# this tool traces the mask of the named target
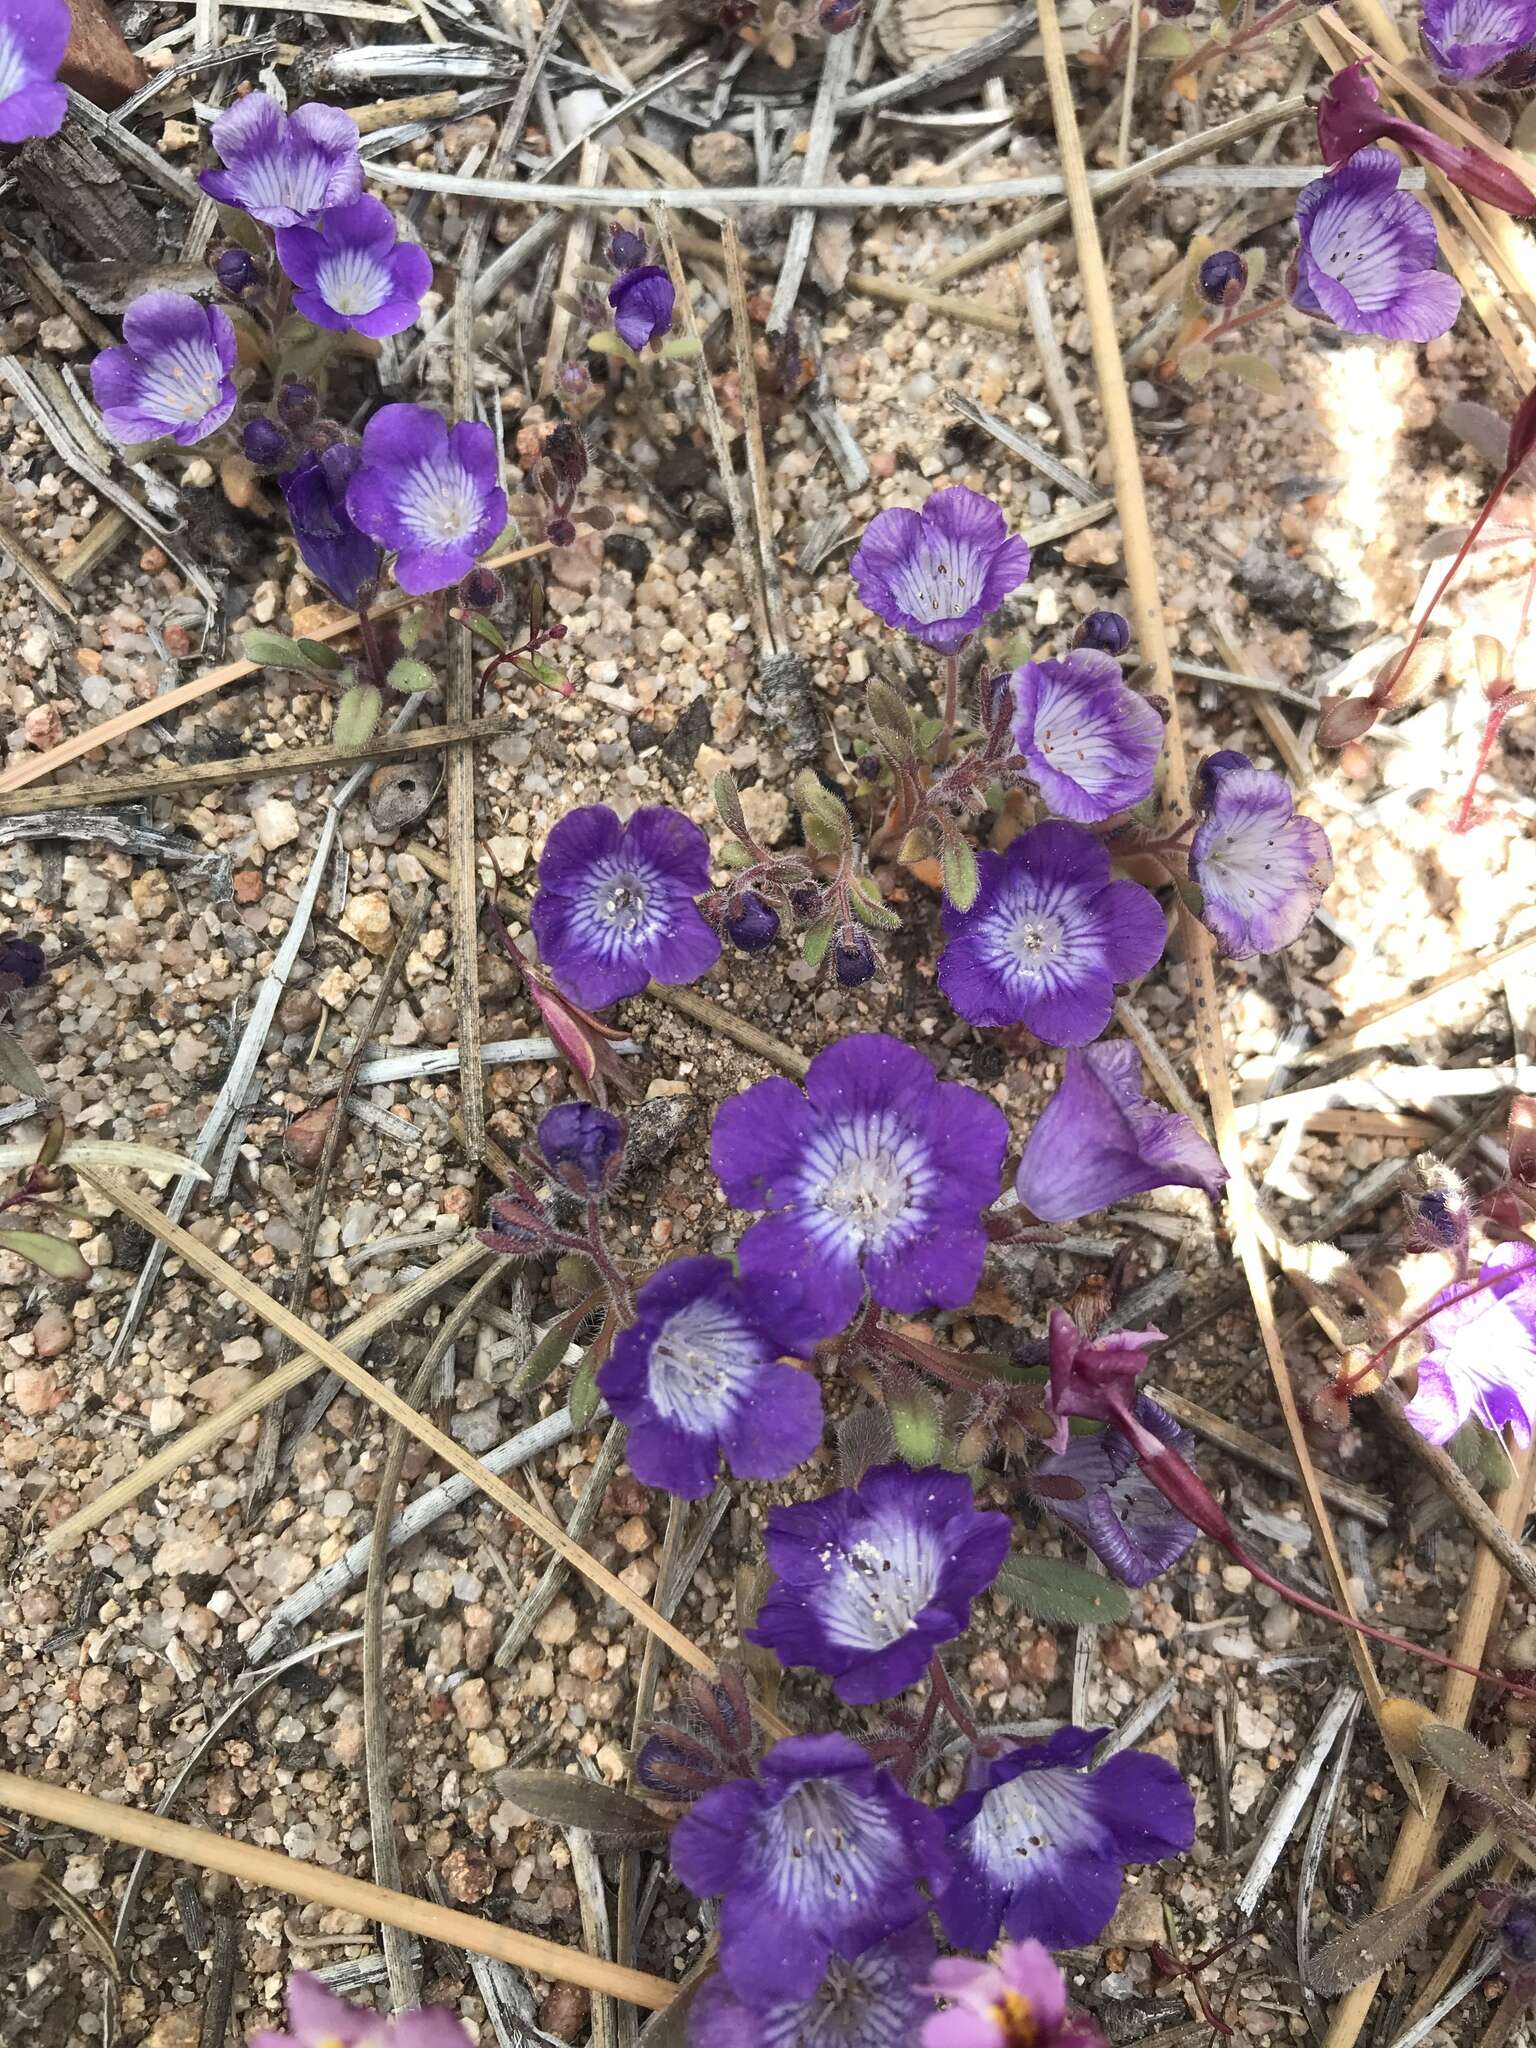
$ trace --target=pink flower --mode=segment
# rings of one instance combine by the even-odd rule
[[[470,2048],[470,2037],[463,2025],[447,2008],[433,2007],[408,2012],[391,2020],[370,2009],[355,2007],[331,1994],[315,1977],[303,1972],[293,1973],[287,1988],[288,2031],[265,2030],[252,2036],[247,2048]]]
[[[928,1989],[948,2002],[948,2008],[924,2023],[920,2048],[1102,2048],[1103,2037],[1091,2021],[1068,2018],[1064,1977],[1040,1942],[1004,1943],[995,1965],[961,1957],[941,1959],[930,1974]]]
[[[1098,1339],[1086,1339],[1066,1312],[1053,1307],[1048,1326],[1049,1387],[1046,1406],[1058,1425],[1050,1449],[1058,1456],[1066,1450],[1069,1441],[1068,1418],[1075,1416],[1118,1423],[1141,1449],[1150,1441],[1154,1452],[1163,1446],[1139,1430],[1130,1412],[1138,1376],[1146,1367],[1145,1351],[1165,1336],[1156,1329],[1114,1331]]]
[[[1395,142],[1427,162],[1434,164],[1467,193],[1514,215],[1536,212],[1536,197],[1513,171],[1478,150],[1451,143],[1423,126],[1388,113],[1364,64],[1354,64],[1335,73],[1318,107],[1318,134],[1323,160],[1334,170],[1355,153],[1383,140]]]

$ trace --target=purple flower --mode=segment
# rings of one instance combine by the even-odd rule
[[[1373,334],[1389,340],[1429,341],[1450,330],[1460,309],[1461,287],[1454,279],[1435,270],[1437,243],[1432,215],[1416,196],[1397,190],[1401,161],[1388,150],[1362,149],[1298,194],[1299,255],[1291,302],[1301,311],[1330,321],[1345,332]]]
[[[349,609],[359,609],[364,592],[376,587],[382,573],[382,549],[353,523],[347,507],[347,489],[361,461],[361,452],[350,444],[338,443],[322,450],[306,449],[295,466],[278,478],[301,557],[309,569],[337,600]],[[252,421],[251,426],[271,424]]]
[[[489,427],[477,422],[460,422],[450,429],[438,413],[425,407],[400,402],[382,407],[367,424],[362,436],[362,462],[348,490],[348,512],[357,525],[387,548],[396,550],[395,577],[401,588],[413,596],[431,593],[459,582],[479,556],[501,534],[507,519],[507,497],[497,480],[496,443]]]
[[[155,441],[168,435],[184,447],[205,439],[229,418],[236,401],[233,373],[237,351],[236,333],[227,315],[219,307],[205,307],[193,298],[166,289],[145,293],[130,304],[123,317],[124,344],[101,351],[91,364],[92,389],[109,433],[126,445]]]
[[[1135,1400],[1135,1381],[1146,1366],[1145,1351],[1165,1336],[1155,1328],[1109,1332],[1095,1338],[1085,1337],[1065,1310],[1051,1309],[1048,1326],[1049,1386],[1046,1405],[1056,1424],[1050,1450],[1059,1455],[1068,1450],[1070,1417],[1112,1421]]]
[[[646,236],[616,221],[610,228],[607,253],[609,263],[618,272],[631,272],[646,265],[648,254]]]
[[[1163,914],[1152,892],[1128,880],[1111,881],[1109,853],[1095,836],[1071,824],[1046,822],[1017,837],[1001,855],[984,849],[978,854],[979,888],[971,909],[962,912],[946,899],[941,915],[949,940],[938,962],[938,984],[956,1011],[973,1024],[993,1028],[1021,1023],[1047,1044],[1080,1045],[1097,1037],[1111,1020],[1115,986],[1149,972],[1162,955],[1166,934]]]
[[[1014,740],[1051,813],[1084,824],[1100,821],[1143,800],[1152,792],[1156,762],[1163,746],[1163,723],[1152,703],[1126,685],[1118,661],[1109,653],[1081,647],[1063,658],[1027,663],[1012,674],[1011,683],[1017,709],[1013,725]]]
[[[399,241],[394,216],[380,200],[367,196],[325,209],[317,224],[280,228],[275,237],[278,260],[295,287],[294,308],[315,326],[331,330],[352,330],[373,338],[398,334],[418,320],[422,295],[432,286],[433,268],[426,250],[414,243]]]
[[[65,0],[0,0],[0,143],[14,143],[55,134],[62,125],[68,104],[66,88],[56,78],[71,34],[71,12]]]
[[[738,1247],[743,1272],[814,1274],[823,1334],[843,1329],[858,1311],[866,1285],[877,1302],[905,1314],[968,1304],[980,1280],[987,1235],[979,1213],[995,1199],[1008,1133],[1006,1119],[993,1103],[962,1084],[940,1083],[922,1052],[883,1034],[855,1034],[822,1051],[811,1061],[803,1093],[785,1078],[767,1078],[722,1105],[714,1118],[711,1161],[728,1200],[736,1207],[772,1212],[749,1228]]]
[[[809,1355],[822,1329],[796,1277],[745,1273],[737,1280],[728,1261],[708,1256],[671,1260],[639,1288],[635,1322],[621,1333],[597,1379],[612,1412],[631,1427],[627,1453],[632,1472],[644,1483],[690,1499],[710,1492],[722,1454],[737,1477],[758,1479],[781,1478],[816,1451],[822,1432],[821,1395],[815,1376],[779,1362],[787,1354]]]
[[[911,2048],[916,2025],[928,2006],[924,1981],[934,1962],[934,1940],[927,1921],[920,1921],[849,1961],[834,1955],[819,1987],[808,1997],[796,1996],[758,2011],[741,2003],[720,1974],[710,1979],[693,2002],[688,2015],[688,2048]]]
[[[621,339],[638,354],[650,342],[663,340],[670,331],[675,301],[674,289],[666,269],[655,265],[643,265],[623,273],[609,288],[608,299],[614,310],[615,327]]]
[[[940,652],[954,651],[1029,573],[1031,556],[1026,541],[1008,535],[1002,511],[990,499],[962,485],[933,492],[919,512],[900,507],[881,511],[869,524],[851,564],[859,599],[889,624],[896,626]]]
[[[1199,1531],[1143,1476],[1135,1447],[1113,1423],[1097,1434],[1072,1437],[1064,1453],[1043,1457],[1036,1470],[1039,1477],[1072,1479],[1084,1490],[1073,1500],[1042,1492],[1043,1505],[1072,1528],[1115,1578],[1131,1588],[1141,1587],[1173,1566],[1193,1543]],[[1187,1458],[1195,1439],[1147,1395],[1136,1396],[1132,1412],[1149,1434]]]
[[[356,2007],[328,1992],[316,1978],[300,1970],[291,1976],[287,1988],[288,2031],[262,2030],[252,2036],[247,2048],[470,2048],[471,2037],[462,2023],[444,2007],[433,2007],[407,2012],[391,2020],[368,2008]]]
[[[697,908],[695,899],[709,890],[709,848],[704,833],[690,820],[667,806],[642,807],[624,824],[608,806],[594,805],[568,812],[552,829],[539,862],[539,885],[529,921],[541,955],[562,992],[589,1011],[643,990],[651,978],[675,986],[699,979],[718,960],[721,942]]]
[[[1423,0],[1420,31],[1426,48],[1443,78],[1464,85],[1484,76],[1536,39],[1536,0]]]
[[[946,1935],[956,1947],[985,1951],[1004,1933],[1016,1939],[1033,1939],[1052,1949],[1073,1948],[1096,1939],[1113,1914],[1121,1889],[1123,1867],[1187,1851],[1194,1839],[1194,1801],[1175,1766],[1160,1758],[1125,1750],[1094,1770],[1089,1759],[1106,1732],[1067,1726],[1041,1742],[1022,1745],[993,1760],[972,1756],[969,1787],[944,1811],[955,1861],[935,1903]]]
[[[888,1464],[869,1470],[856,1488],[839,1490],[814,1501],[770,1510],[765,1545],[776,1582],[746,1639],[773,1650],[784,1666],[809,1666],[831,1675],[839,1698],[852,1705],[890,1699],[918,1680],[938,1645],[963,1633],[969,1623],[970,1600],[991,1586],[1009,1549],[1010,1526],[1006,1515],[977,1512],[968,1475]]]
[[[918,1883],[939,1884],[947,1868],[942,1817],[914,1800],[854,1742],[838,1734],[812,1734],[783,1740],[765,1754],[756,1780],[740,1780],[705,1793],[678,1823],[671,1840],[672,1867],[683,1884],[700,1897],[720,1896],[720,1967],[730,1988],[743,2003],[756,2008],[779,2005],[821,1981],[833,1954],[849,1960],[924,1917],[925,1905]]]
[[[325,209],[347,205],[362,193],[362,174],[357,123],[343,110],[316,103],[303,105],[290,117],[267,93],[252,93],[218,116],[212,128],[212,142],[226,168],[199,173],[198,183],[214,200],[240,209],[277,230],[314,221]]]
[[[1318,106],[1318,135],[1323,161],[1332,168],[1344,162],[1351,154],[1381,140],[1395,141],[1425,161],[1436,165],[1464,191],[1517,216],[1536,210],[1536,196],[1511,169],[1477,149],[1452,143],[1422,126],[1392,114],[1381,105],[1379,93],[1363,64],[1354,64],[1335,73]]]
[[[1230,958],[1277,952],[1296,940],[1309,924],[1333,873],[1330,843],[1321,825],[1296,811],[1290,788],[1281,774],[1256,768],[1241,753],[1226,751],[1207,757],[1199,770],[1197,804],[1203,818],[1190,843],[1189,872],[1203,894],[1201,917]]]
[[[11,931],[0,932],[0,990],[10,991],[16,988],[31,988],[42,978],[46,964],[46,956],[40,943],[31,937]]]
[[[546,1113],[538,1127],[537,1144],[553,1176],[575,1193],[595,1198],[605,1190],[622,1160],[625,1143],[625,1126],[619,1118],[588,1102],[574,1101],[558,1104]]]
[[[1074,636],[1073,647],[1101,651],[1113,656],[1124,654],[1132,638],[1130,622],[1124,615],[1107,609],[1097,609],[1087,614],[1080,623]]]
[[[1037,1940],[1003,1944],[994,1963],[950,1956],[935,1963],[927,1989],[949,2002],[949,2009],[927,2020],[921,2035],[921,2048],[1102,2048],[1103,2037],[1088,2019],[1068,2018],[1065,1979],[1045,1948]]]
[[[1479,1277],[1506,1275],[1481,1292],[1467,1296],[1463,1286],[1445,1291],[1438,1299],[1446,1304],[1422,1328],[1426,1349],[1418,1364],[1418,1391],[1405,1412],[1419,1433],[1432,1443],[1446,1443],[1472,1415],[1497,1434],[1509,1423],[1519,1444],[1529,1444],[1536,1419],[1536,1250],[1524,1242],[1499,1244],[1490,1252]]]
[[[1128,1197],[1169,1185],[1200,1187],[1214,1199],[1228,1178],[1218,1156],[1184,1116],[1157,1108],[1142,1095],[1140,1055],[1128,1041],[1116,1040],[1067,1051],[1064,1078],[1028,1134],[1015,1182],[1020,1200],[1042,1222],[1063,1223],[1091,1214]]]

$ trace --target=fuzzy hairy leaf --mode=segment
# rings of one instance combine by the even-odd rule
[[[1255,354],[1239,352],[1219,354],[1216,358],[1216,366],[1238,377],[1265,395],[1282,396],[1285,390],[1284,380],[1275,365],[1266,358]]]
[[[359,684],[348,690],[337,705],[332,737],[338,746],[349,748],[360,747],[370,738],[378,722],[383,702],[380,691],[372,684]]]
[[[322,672],[321,666],[306,653],[301,643],[283,634],[261,630],[252,630],[241,635],[241,647],[246,659],[264,668],[313,676]]]
[[[968,841],[956,833],[946,834],[942,860],[944,893],[956,910],[963,912],[972,908],[979,890],[979,873],[975,854]]]
[[[1197,341],[1191,343],[1181,351],[1177,359],[1178,372],[1187,382],[1194,383],[1204,378],[1216,361],[1216,353],[1208,343]]]
[[[1418,1742],[1427,1759],[1457,1787],[1487,1810],[1489,1823],[1536,1847],[1536,1804],[1510,1788],[1498,1759],[1467,1731],[1434,1721],[1421,1729]]]
[[[13,1252],[55,1279],[85,1283],[90,1278],[90,1270],[75,1243],[42,1232],[25,1229],[0,1229],[0,1250]]]
[[[900,929],[901,923],[900,915],[885,904],[875,883],[867,877],[854,877],[850,884],[850,903],[855,915],[860,921],[874,929],[892,931]]]
[[[1017,1603],[1038,1620],[1058,1624],[1113,1624],[1125,1620],[1131,1611],[1128,1591],[1116,1582],[1061,1559],[1016,1552],[1006,1559],[992,1589]]]
[[[490,1773],[490,1782],[497,1791],[537,1819],[555,1826],[581,1828],[607,1841],[635,1845],[654,1841],[665,1832],[665,1823],[642,1802],[619,1789],[555,1770],[508,1767]]]

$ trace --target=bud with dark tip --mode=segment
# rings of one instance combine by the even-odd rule
[[[292,437],[274,421],[264,415],[249,419],[242,431],[242,449],[247,460],[258,470],[272,472],[285,470],[293,466],[298,454]]]
[[[9,987],[32,987],[42,978],[46,962],[42,946],[35,939],[12,932],[0,934],[0,982]]]
[[[319,410],[319,395],[315,386],[301,379],[289,378],[283,382],[276,395],[275,410],[278,418],[284,425],[295,429],[307,426],[317,418]]]
[[[788,901],[794,916],[803,924],[812,923],[820,916],[822,907],[822,891],[812,884],[805,884],[790,891]]]
[[[1131,642],[1130,622],[1122,615],[1111,610],[1103,609],[1088,613],[1081,622],[1074,637],[1074,647],[1101,651],[1116,657],[1123,654]]]
[[[212,266],[215,277],[220,287],[229,297],[237,299],[251,291],[263,282],[264,272],[256,258],[245,249],[232,245],[220,251]]]
[[[477,613],[492,613],[502,604],[506,592],[501,579],[494,571],[482,566],[476,566],[463,578],[458,591],[459,602],[465,610]]]
[[[562,395],[571,398],[583,398],[592,390],[593,381],[590,372],[584,364],[577,362],[567,362],[560,370],[557,381]]]
[[[781,921],[778,912],[755,891],[745,891],[729,905],[723,926],[725,936],[741,951],[751,954],[765,951],[773,945],[779,933]]]
[[[570,490],[574,490],[586,477],[589,465],[585,440],[579,429],[567,422],[559,422],[544,441],[540,454],[556,479]]]
[[[877,963],[873,945],[866,934],[855,927],[844,927],[833,948],[833,963],[837,979],[842,986],[850,988],[865,984],[875,976]]]
[[[609,260],[616,271],[625,272],[644,266],[647,261],[648,252],[645,236],[616,223],[610,230],[608,246]]]
[[[1227,309],[1234,307],[1241,299],[1248,283],[1248,266],[1243,256],[1235,250],[1217,250],[1203,260],[1198,273],[1198,286],[1201,296],[1210,304]]]
[[[867,782],[877,781],[881,775],[883,765],[878,753],[870,752],[861,756],[856,765],[856,772],[860,779]]]
[[[567,548],[573,546],[578,536],[576,527],[569,519],[557,517],[549,520],[546,529],[546,537],[553,548]]]

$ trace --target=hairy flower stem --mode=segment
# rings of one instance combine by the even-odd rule
[[[945,1384],[973,1396],[980,1391],[982,1383],[978,1377],[966,1371],[957,1355],[871,1324],[860,1333],[871,1348],[916,1365]]]
[[[1122,1397],[1110,1396],[1106,1402],[1113,1421],[1135,1447],[1142,1472],[1172,1505],[1258,1581],[1294,1607],[1442,1668],[1483,1680],[1526,1698],[1536,1698],[1536,1690],[1475,1666],[1468,1665],[1370,1623],[1346,1615],[1282,1581],[1246,1551],[1215,1498],[1177,1452],[1159,1442],[1140,1423]]]
[[[1375,1373],[1380,1364],[1403,1340],[1438,1314],[1496,1286],[1510,1277],[1508,1269],[1501,1269],[1467,1284],[1457,1292],[1438,1298],[1416,1313],[1358,1366],[1335,1381],[1333,1390],[1348,1400]]]
[[[369,593],[363,592],[359,606],[358,617],[358,629],[369,680],[382,691],[387,685],[387,668],[379,638],[378,622],[373,618]]]
[[[935,1655],[929,1666],[931,1700],[942,1706],[960,1731],[975,1748],[982,1749],[984,1740],[973,1719],[958,1698],[940,1659]]]
[[[589,1199],[586,1206],[586,1251],[603,1282],[612,1304],[614,1314],[621,1326],[628,1326],[636,1318],[632,1291],[606,1246],[603,1235],[599,1204]]]
[[[945,687],[942,741],[948,743],[954,732],[958,715],[958,697],[960,673],[960,663],[958,653],[944,656],[944,669]]]

